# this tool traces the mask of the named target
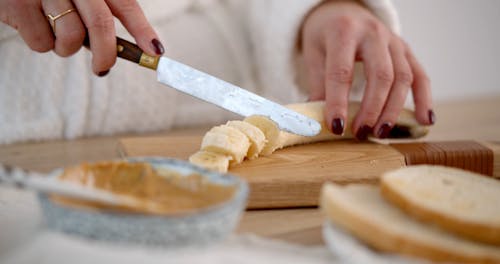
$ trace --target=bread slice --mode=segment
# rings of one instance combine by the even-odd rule
[[[438,166],[422,165],[408,167],[385,173],[381,180],[382,193],[384,197],[407,213],[421,220],[433,223],[444,229],[467,238],[500,246],[500,181],[467,171],[448,167]]]
[[[335,184],[325,184],[322,189],[320,205],[330,221],[353,234],[354,236],[370,245],[374,248],[383,251],[398,253],[425,258],[436,261],[475,263],[500,263],[500,248],[498,247],[464,239],[433,226],[417,221],[383,199],[377,186],[355,184],[343,187]]]

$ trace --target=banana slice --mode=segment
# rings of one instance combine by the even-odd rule
[[[260,129],[264,134],[267,141],[264,147],[260,153],[262,155],[269,155],[273,153],[276,149],[280,147],[280,143],[279,139],[281,131],[278,127],[273,121],[268,118],[264,116],[254,115],[255,116],[250,116],[244,119],[244,121],[253,125]]]
[[[222,173],[226,173],[228,169],[230,160],[232,160],[232,157],[227,155],[212,152],[208,151],[200,150],[194,154],[189,157],[189,162],[193,164],[204,168]]]
[[[231,156],[233,158],[230,163],[241,163],[245,157],[248,151],[250,144],[248,137],[244,133],[237,129],[233,127],[225,125],[214,127],[206,133],[202,141],[201,150],[203,150]]]
[[[267,141],[263,132],[257,127],[247,122],[235,120],[236,121],[229,121],[226,125],[233,127],[239,130],[245,134],[248,138],[250,142],[250,146],[246,155],[247,159],[252,159],[257,158],[259,154],[263,149]]]

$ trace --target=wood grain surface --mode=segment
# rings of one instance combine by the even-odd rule
[[[331,181],[344,184],[356,182],[376,183],[379,176],[384,172],[391,169],[399,168],[405,165],[404,156],[389,146],[372,143],[362,143],[351,140],[342,140],[297,146],[276,151],[272,155],[243,162],[228,171],[247,180],[251,188],[248,208],[271,208],[316,206],[318,202],[318,195],[322,184],[327,181]],[[127,156],[160,156],[177,158],[185,160],[199,149],[201,136],[176,136],[174,137],[147,137],[125,138],[121,139],[122,148]]]
[[[450,166],[495,176],[500,177],[499,161],[500,147],[495,142],[455,141],[445,141],[430,143],[423,142],[395,145],[378,144],[367,142],[363,143],[353,140],[339,140],[291,147],[276,151],[272,155],[246,161],[231,168],[229,172],[247,180],[251,189],[248,208],[283,208],[317,206],[320,189],[324,182],[330,181],[343,184],[360,182],[365,183],[376,183],[381,174],[390,170],[413,164],[436,164]],[[158,137],[140,137],[124,138],[120,141],[125,156],[157,156],[177,158],[185,160],[199,149],[201,136],[162,136]],[[486,149],[493,155],[480,155],[485,153],[479,149]]]
[[[485,147],[489,148],[493,153],[493,176],[496,178],[500,179],[500,141],[479,141],[479,143]]]

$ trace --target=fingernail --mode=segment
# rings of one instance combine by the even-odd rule
[[[392,127],[390,123],[384,123],[379,129],[377,132],[377,137],[381,139],[384,139],[388,137],[390,133]]]
[[[162,55],[164,52],[164,48],[160,41],[157,39],[153,39],[151,42],[156,54],[158,55]]]
[[[434,114],[433,110],[429,110],[428,113],[429,122],[431,125],[435,124],[436,118],[435,114]]]
[[[332,132],[337,135],[342,135],[344,131],[344,120],[340,118],[334,118],[332,122]]]
[[[365,140],[367,139],[369,134],[371,133],[373,129],[369,126],[368,125],[364,125],[359,129],[358,130],[356,134],[356,138],[359,140]]]
[[[102,71],[98,73],[99,78],[100,77],[103,77],[107,75],[110,71],[111,70],[105,70],[107,71]]]

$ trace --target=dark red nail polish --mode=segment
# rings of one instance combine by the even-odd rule
[[[105,70],[107,71],[102,71],[98,73],[99,78],[100,77],[103,77],[107,75],[110,71],[111,70]]]
[[[164,48],[160,41],[157,39],[153,39],[151,42],[156,54],[158,55],[162,55],[164,52]]]
[[[436,118],[435,114],[434,114],[433,110],[429,110],[428,113],[429,122],[431,125],[435,124]]]
[[[334,118],[332,122],[332,132],[337,135],[342,135],[344,131],[344,120],[340,118]]]
[[[372,129],[373,130],[370,126],[366,125],[365,125],[358,129],[358,130],[356,134],[356,138],[359,140],[365,140],[367,139],[369,134],[372,133]]]
[[[384,139],[388,137],[392,128],[392,125],[389,123],[384,123],[379,129],[377,132],[377,137],[381,139]]]

